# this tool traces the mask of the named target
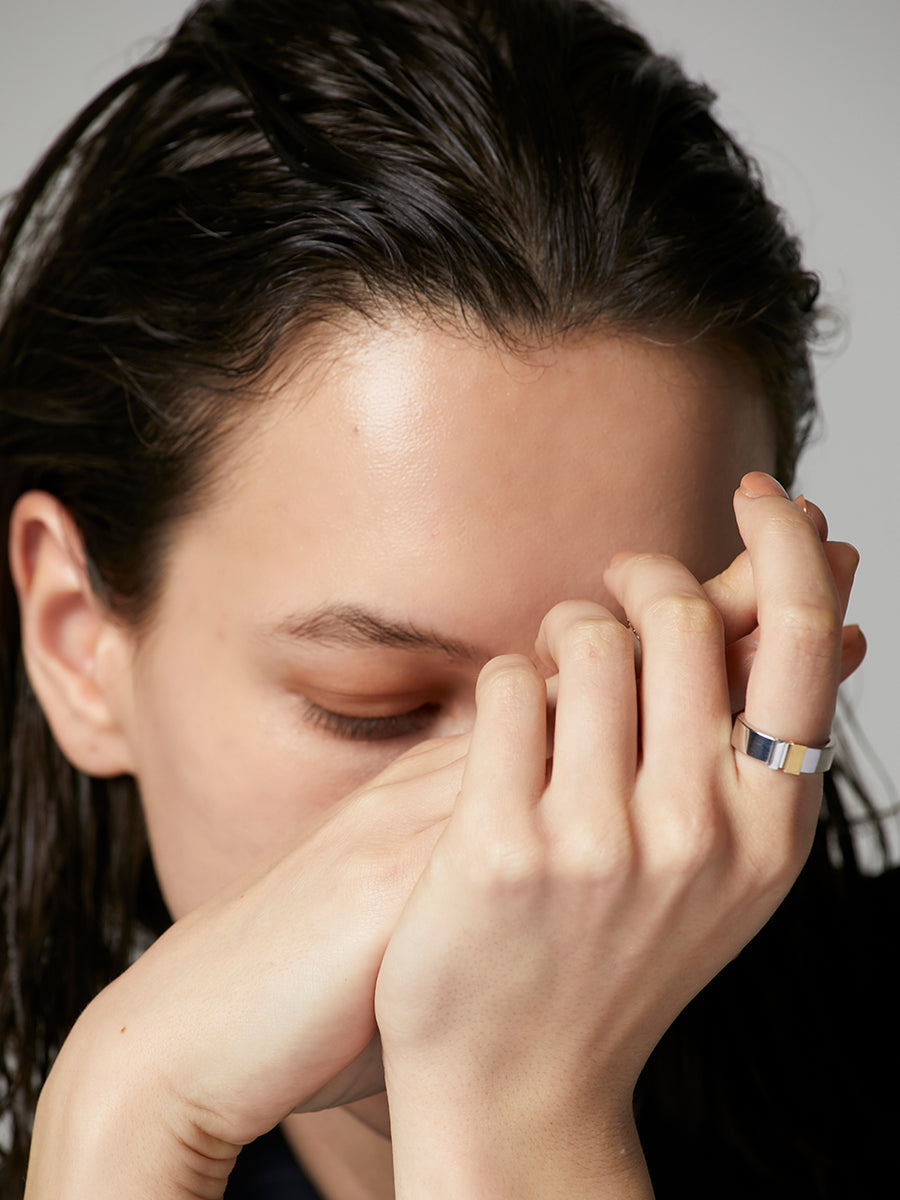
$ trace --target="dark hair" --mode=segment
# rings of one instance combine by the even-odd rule
[[[0,498],[5,524],[17,495],[38,486],[58,496],[76,520],[99,596],[124,619],[139,622],[151,612],[172,524],[201,501],[216,445],[237,426],[258,378],[284,345],[347,310],[373,317],[392,308],[423,310],[519,346],[596,328],[686,342],[704,339],[742,356],[759,370],[777,430],[779,476],[788,484],[814,410],[807,347],[815,329],[817,286],[748,159],[710,115],[712,92],[690,81],[599,0],[210,0],[195,9],[157,55],[110,86],[62,135],[22,188],[8,214],[2,249],[4,300],[0,353]],[[55,745],[24,674],[12,580],[3,566],[0,646],[0,885],[6,924],[7,965],[0,993],[3,1104],[15,1114],[11,1169],[22,1171],[30,1117],[41,1080],[70,1024],[97,989],[126,966],[140,921],[154,929],[163,920],[133,781],[89,779],[68,765]]]

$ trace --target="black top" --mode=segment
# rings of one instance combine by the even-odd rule
[[[226,1189],[226,1200],[319,1200],[319,1196],[298,1166],[278,1129],[248,1146],[241,1152]]]
[[[860,879],[808,868],[777,914],[741,954],[683,1012],[652,1055],[635,1093],[638,1126],[658,1200],[665,1200],[881,1200],[900,1191],[900,1008],[896,978],[900,943],[900,869],[875,878]],[[316,1200],[316,1195],[277,1131],[242,1151],[226,1195],[227,1200]]]

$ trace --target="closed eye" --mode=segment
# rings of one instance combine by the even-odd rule
[[[354,715],[332,711],[306,700],[304,718],[312,725],[336,737],[354,741],[380,741],[417,735],[425,731],[437,717],[440,707],[437,703],[426,703],[412,710],[400,713],[375,716]]]

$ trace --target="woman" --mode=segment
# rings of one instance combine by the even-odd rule
[[[213,0],[194,11],[161,54],[114,85],[72,125],[23,189],[7,222],[1,438],[10,559],[3,600],[4,886],[9,958],[3,993],[6,1086],[13,1127],[8,1194],[17,1194],[37,1091],[62,1045],[37,1107],[27,1197],[269,1195],[543,1197],[745,1194],[839,1195],[867,1185],[872,1065],[834,1045],[834,1029],[864,1011],[864,980],[848,977],[860,928],[877,941],[836,788],[818,818],[837,685],[865,652],[858,629],[840,630],[856,560],[813,504],[784,494],[814,408],[806,345],[814,330],[816,287],[745,158],[709,115],[710,99],[602,5],[574,0],[311,2]]]

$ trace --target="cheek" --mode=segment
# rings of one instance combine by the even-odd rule
[[[689,567],[700,582],[705,582],[725,569],[744,548],[734,520],[721,520],[722,503],[714,513],[709,510],[696,516],[696,521],[691,532],[689,550],[681,554],[675,554]],[[726,512],[730,517],[731,507],[731,491],[727,497],[728,508]]]
[[[223,699],[229,694],[195,688],[180,689],[176,697],[164,689],[146,689],[140,706],[135,756],[136,770],[157,875],[169,910],[176,919],[217,893],[263,859],[269,858],[307,836],[330,808],[374,771],[369,763],[365,768],[323,739],[295,725],[285,713],[267,710],[251,698],[240,701]]]

